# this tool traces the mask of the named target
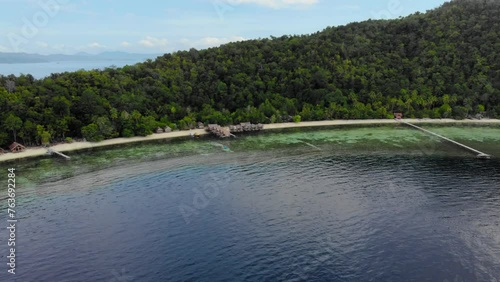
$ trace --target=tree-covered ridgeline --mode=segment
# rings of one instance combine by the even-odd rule
[[[102,70],[67,72],[36,80],[30,75],[12,76],[0,76],[0,145],[4,146],[15,140],[30,145],[83,137],[95,141],[109,138],[151,134],[156,127],[167,125],[175,129],[186,129],[194,127],[197,121],[224,125],[248,121],[255,123],[273,123],[296,120],[391,118],[394,111],[402,111],[406,117],[427,118],[463,118],[478,115],[500,118],[500,6],[500,2],[492,0],[455,0],[427,13],[419,13],[393,20],[370,20],[338,27],[331,27],[311,35],[274,37],[227,44],[217,48],[183,51],[165,55],[136,65]]]

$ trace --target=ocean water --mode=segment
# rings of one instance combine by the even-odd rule
[[[81,69],[85,70],[102,69],[114,66],[117,67],[122,67],[126,65],[133,65],[143,61],[141,60],[107,60],[103,61],[68,61],[44,63],[30,63],[8,64],[0,64],[0,75],[6,76],[12,74],[18,76],[21,74],[31,74],[34,78],[39,79],[49,76],[53,73],[59,73],[76,71]]]
[[[500,160],[476,160],[473,155],[414,130],[397,126],[331,129],[291,130],[245,135],[229,140],[203,138],[138,144],[105,150],[91,150],[72,155],[72,160],[42,159],[2,164],[2,171],[12,166],[17,168],[18,190],[18,267],[16,276],[8,275],[6,266],[7,244],[5,198],[3,194],[0,216],[0,249],[5,264],[0,274],[0,281],[448,281],[500,281]],[[484,127],[431,127],[436,131],[492,154],[500,153],[500,129]],[[232,152],[222,149],[227,145]]]

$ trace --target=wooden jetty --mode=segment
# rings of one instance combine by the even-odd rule
[[[54,154],[64,158],[67,160],[70,160],[70,157],[62,153],[56,151],[51,148],[48,148],[47,153],[47,154],[51,155],[55,155]]]
[[[248,122],[249,123],[242,123],[238,125],[231,125],[228,127],[223,127],[217,124],[209,124],[206,130],[210,132],[218,137],[222,138],[226,138],[231,136],[236,137],[233,133],[242,132],[260,131],[264,128],[264,124],[252,124]]]
[[[232,135],[228,127],[223,127],[217,124],[209,124],[206,130],[217,136],[217,137],[224,138],[230,137]]]
[[[238,125],[230,125],[229,128],[230,132],[245,132],[258,131],[263,130],[264,126],[263,124],[253,124],[249,122],[245,122],[247,123],[241,123]]]
[[[398,121],[409,126],[427,133],[431,135],[435,136],[458,146],[474,153],[478,155],[475,156],[480,159],[490,159],[492,155],[489,155],[475,149],[443,136],[433,132],[420,127],[400,119],[395,119]]]

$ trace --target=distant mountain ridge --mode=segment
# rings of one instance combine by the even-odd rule
[[[16,53],[0,52],[0,64],[8,64],[31,63],[44,63],[66,61],[83,61],[96,60],[103,61],[134,60],[138,60],[142,61],[160,56],[162,54],[145,54],[121,52],[117,51],[113,52],[109,52],[109,51],[94,55],[82,52],[73,55],[57,54],[46,55],[25,53]]]

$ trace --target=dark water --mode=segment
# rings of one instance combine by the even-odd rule
[[[234,152],[221,152],[220,145],[211,140],[145,145],[127,149],[90,152],[75,155],[70,163],[51,159],[11,164],[18,167],[18,179],[37,178],[32,165],[43,171],[46,179],[31,189],[21,183],[18,188],[17,275],[7,274],[6,213],[3,194],[0,221],[1,281],[313,281],[500,281],[500,159],[477,160],[467,153],[445,144],[425,143],[425,135],[406,129],[383,128],[339,131],[311,131],[250,136],[226,143]],[[492,136],[492,129],[474,135],[476,145],[490,153],[498,153],[498,135]],[[100,165],[115,155],[121,157],[115,166]],[[95,171],[84,167],[91,159],[94,163]],[[74,173],[79,167],[86,173]],[[182,155],[183,150],[195,153]],[[57,172],[67,175],[61,179]]]
[[[498,281],[500,277],[500,218],[499,161],[478,161],[472,158],[368,155],[358,154],[342,155],[319,152],[290,157],[284,152],[270,154],[261,152],[248,155],[238,154],[184,158],[181,163],[175,160],[158,161],[89,174],[41,186],[36,195],[19,207],[18,272],[14,280],[3,271],[0,275],[1,281]],[[6,234],[3,229],[0,235],[4,238]]]

